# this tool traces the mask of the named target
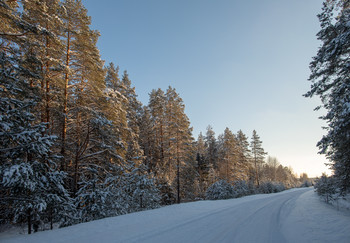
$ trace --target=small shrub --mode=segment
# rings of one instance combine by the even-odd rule
[[[308,187],[312,186],[312,183],[310,181],[306,180],[302,183],[301,187]]]
[[[285,190],[285,187],[283,183],[279,183],[268,181],[266,182],[262,182],[259,187],[259,192],[262,193],[266,194],[271,193],[275,193],[280,192]]]
[[[250,188],[248,183],[247,185],[247,182],[243,180],[239,180],[234,182],[234,191],[236,195],[234,196],[239,197],[240,197],[252,194]]]
[[[206,199],[209,200],[217,200],[233,198],[235,197],[235,194],[234,187],[230,184],[224,180],[221,180],[214,183],[207,189],[206,194]]]
[[[330,201],[334,200],[336,196],[335,197],[337,190],[336,191],[336,186],[335,179],[332,177],[327,177],[326,175],[322,175],[322,177],[316,182],[315,187],[316,191],[320,197],[321,196],[324,199],[326,203],[330,203]]]

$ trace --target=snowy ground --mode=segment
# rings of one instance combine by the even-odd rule
[[[338,211],[333,207],[326,204],[319,200],[312,188],[291,189],[280,193],[265,195],[255,195],[237,199],[217,201],[203,201],[165,207],[159,209],[125,215],[77,225],[61,229],[41,232],[30,235],[12,236],[4,233],[0,235],[0,242],[32,243],[47,242],[72,242],[76,243],[83,242],[180,242],[350,242],[350,213],[345,211]]]

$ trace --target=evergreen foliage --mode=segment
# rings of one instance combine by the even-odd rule
[[[336,179],[333,177],[328,177],[328,176],[324,174],[317,181],[315,185],[315,188],[319,196],[320,196],[324,199],[326,203],[330,203],[331,201],[336,199],[338,195],[337,194],[338,190],[339,191],[337,188]]]
[[[310,64],[311,74],[309,80],[312,82],[310,91],[304,95],[307,97],[319,96],[323,104],[315,109],[325,108],[327,114],[320,118],[327,122],[327,134],[319,141],[318,145],[321,154],[325,154],[331,162],[331,167],[334,172],[334,177],[338,186],[344,194],[350,191],[350,87],[349,71],[350,33],[350,16],[349,1],[338,0],[324,1],[322,12],[318,16],[320,22],[321,28],[317,35],[322,44],[313,60]]]
[[[206,199],[209,200],[218,200],[234,198],[235,196],[234,187],[229,183],[224,180],[220,180],[216,182],[209,187],[206,193]]]
[[[283,183],[279,183],[268,181],[261,183],[258,189],[260,193],[264,193],[264,194],[280,192],[284,190],[285,190],[285,185],[284,187]]]
[[[47,130],[48,124],[40,122],[35,118],[35,110],[38,106],[41,98],[39,90],[34,84],[33,80],[37,80],[42,77],[40,72],[33,72],[37,69],[28,68],[34,60],[38,60],[37,52],[27,53],[27,48],[35,46],[37,43],[31,38],[21,38],[23,32],[35,36],[49,36],[53,34],[46,31],[40,31],[41,27],[30,23],[18,17],[16,5],[10,6],[1,0],[1,18],[7,23],[1,36],[0,71],[0,109],[1,113],[0,122],[0,189],[2,197],[1,204],[2,215],[7,215],[1,219],[16,222],[28,222],[28,233],[32,232],[32,221],[36,226],[39,221],[50,222],[52,227],[53,220],[58,221],[64,214],[72,209],[71,201],[64,185],[65,172],[57,171],[57,156],[52,150],[56,137],[49,134]]]

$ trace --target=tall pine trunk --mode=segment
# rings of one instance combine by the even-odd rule
[[[177,132],[177,138],[176,149],[177,165],[177,202],[179,205],[181,201],[180,194],[180,163],[179,154],[180,156],[179,151],[179,137]]]
[[[66,155],[66,148],[65,150],[66,144],[67,122],[68,116],[67,111],[68,95],[68,91],[69,73],[68,75],[69,70],[66,70],[65,77],[64,95],[63,114],[62,136],[62,138],[61,152],[62,158],[61,169],[65,171],[67,169],[66,167],[66,163],[65,159]],[[69,56],[70,50],[70,32],[68,31],[67,35],[67,39],[66,58],[66,68],[68,68],[70,60],[70,54]]]
[[[259,179],[259,172],[258,168],[256,154],[255,156],[255,170],[256,176],[257,186],[259,187],[260,184]]]
[[[48,130],[50,129],[50,88],[50,83],[49,74],[50,66],[47,60],[46,60],[45,64],[45,72],[44,77],[45,81],[45,115],[46,117],[45,122],[48,124],[46,125]],[[46,58],[47,59],[50,57],[48,51],[48,50],[50,46],[49,39],[46,35],[45,40],[46,38],[46,47],[45,45],[46,51]],[[48,26],[45,27],[48,28]]]

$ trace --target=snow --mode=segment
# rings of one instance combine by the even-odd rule
[[[157,209],[104,219],[60,229],[36,233],[32,235],[15,236],[4,233],[0,234],[0,242],[4,243],[11,242],[24,242],[28,243],[47,242],[53,243],[58,242],[146,242],[272,242],[350,242],[350,213],[346,211],[338,211],[333,207],[321,201],[312,188],[302,188],[285,191],[280,193],[248,196],[243,198],[217,201],[202,201],[169,206]]]

